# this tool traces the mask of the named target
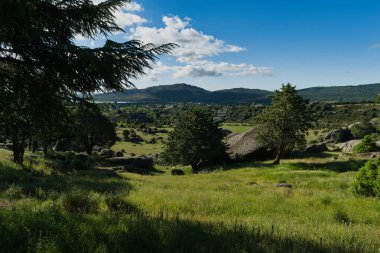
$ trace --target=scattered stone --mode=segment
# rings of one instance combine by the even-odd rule
[[[324,142],[329,143],[346,142],[354,139],[354,138],[350,130],[351,129],[344,128],[340,128],[342,129],[333,130],[327,133],[324,138]]]
[[[115,157],[124,157],[124,153],[121,151],[119,151],[115,153],[114,156]]]
[[[113,150],[107,149],[103,149],[99,154],[99,156],[106,159],[114,157],[115,153]]]
[[[358,145],[361,141],[362,140],[353,140],[343,143],[339,143],[335,145],[340,148],[340,150],[344,153],[353,153],[353,151],[354,147]]]
[[[277,186],[279,188],[293,188],[293,185],[286,183],[278,183]]]
[[[326,151],[328,151],[327,144],[326,142],[322,142],[324,143],[319,143],[310,145],[305,148],[305,152],[310,153],[318,153]]]
[[[184,170],[177,169],[173,169],[171,172],[172,175],[175,176],[182,176],[186,174],[182,171]]]
[[[154,165],[153,159],[148,157],[142,156],[138,157],[132,157],[128,158],[122,157],[118,157],[110,158],[106,159],[106,164],[110,166],[132,166],[137,168],[148,169],[153,169]]]

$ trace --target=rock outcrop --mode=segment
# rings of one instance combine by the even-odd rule
[[[328,151],[327,144],[326,142],[322,142],[324,143],[319,143],[310,145],[305,148],[305,152],[310,153],[318,153],[326,151]]]
[[[362,140],[353,140],[343,143],[339,143],[335,145],[339,148],[340,148],[340,150],[344,153],[353,153],[353,151],[354,147],[358,145],[361,141]]]
[[[242,134],[231,135],[227,141],[228,148],[227,153],[231,161],[243,161],[264,160],[273,158],[273,152],[270,152],[266,146],[262,144],[257,141],[257,129],[253,128]]]

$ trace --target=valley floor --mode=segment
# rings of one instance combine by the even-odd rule
[[[150,176],[116,172],[105,170],[59,172],[53,171],[44,160],[32,170],[18,168],[8,161],[8,153],[1,151],[0,177],[0,252],[235,252],[380,252],[380,200],[358,197],[353,194],[351,187],[357,170],[363,162],[360,158],[339,157],[335,154],[325,154],[315,157],[302,157],[285,160],[282,165],[274,166],[268,163],[257,163],[237,165],[207,173],[193,174],[186,168],[187,175],[180,177],[170,176],[169,168],[157,167],[162,173]]]

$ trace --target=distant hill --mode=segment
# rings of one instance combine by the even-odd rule
[[[256,89],[251,89],[239,88],[214,91],[209,91],[196,86],[185,84],[174,84],[172,85],[164,85],[151,87],[144,89],[131,89],[124,92],[99,94],[95,96],[95,100],[100,102],[109,101],[140,103],[168,103],[185,102],[204,103],[227,104],[245,104],[254,102],[264,104],[270,104],[270,99],[271,91]],[[375,95],[380,93],[380,83],[376,84],[372,84],[353,86],[314,87],[305,89],[298,90],[298,94],[307,99],[314,101],[358,102],[363,101],[372,101]]]
[[[309,99],[312,101],[331,101],[352,102],[369,101],[373,101],[376,94],[380,93],[380,82],[375,84],[370,84],[354,86],[344,86],[322,87],[315,87],[304,89],[298,90],[298,94],[305,98]]]
[[[166,85],[150,87],[145,89],[138,90],[140,89],[127,90],[121,93],[107,93],[96,95],[94,100],[101,101],[134,102],[143,103],[166,103],[185,102],[204,103],[227,104],[235,104],[239,103],[244,104],[253,102],[266,104],[270,102],[270,98],[271,92],[257,89],[244,89],[242,88],[216,91],[212,92],[198,87],[186,84],[174,84],[172,85]]]

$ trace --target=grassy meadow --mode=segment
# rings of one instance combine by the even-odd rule
[[[282,165],[274,166],[266,162],[228,166],[208,173],[192,174],[190,168],[185,168],[186,176],[180,177],[171,176],[169,172],[171,168],[159,167],[156,174],[148,176],[126,173],[120,173],[101,168],[85,171],[58,171],[49,167],[49,162],[41,158],[25,164],[25,168],[18,167],[9,162],[9,152],[0,151],[0,237],[5,239],[0,242],[0,253],[10,249],[14,252],[380,252],[380,202],[375,199],[358,197],[353,194],[351,187],[356,174],[356,170],[365,160],[329,153],[312,157],[295,157],[284,161]],[[292,188],[277,188],[278,183],[292,184]]]

